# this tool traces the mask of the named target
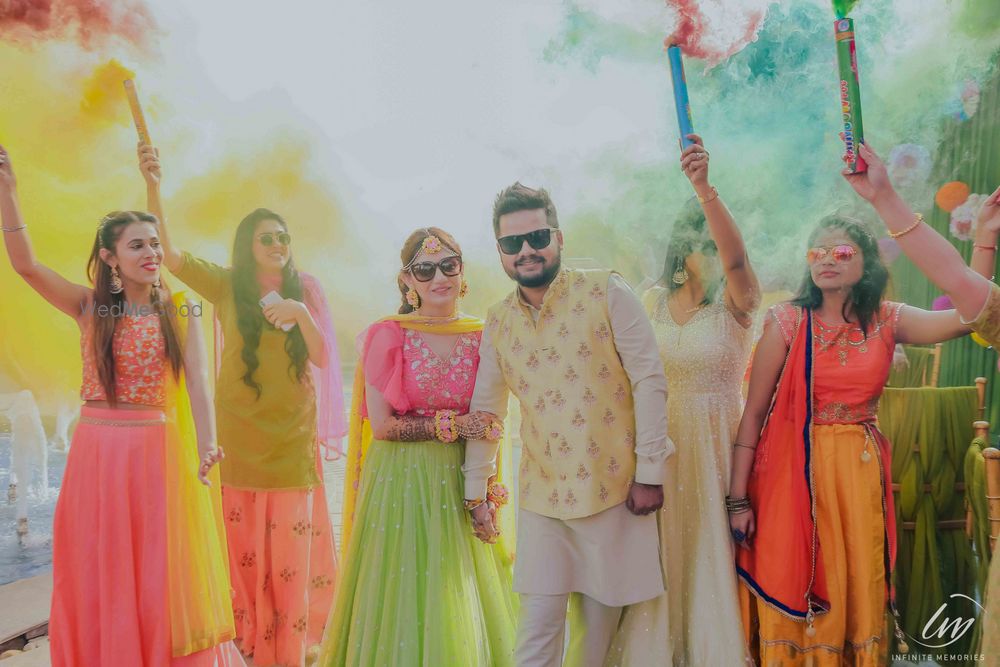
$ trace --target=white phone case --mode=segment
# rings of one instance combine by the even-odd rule
[[[269,305],[280,303],[283,299],[278,292],[272,290],[259,300],[259,303],[262,309]],[[286,323],[281,325],[281,329],[286,332],[290,331],[295,325],[294,323]]]

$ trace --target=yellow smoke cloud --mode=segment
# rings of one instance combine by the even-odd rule
[[[8,149],[15,167],[22,210],[38,259],[72,281],[87,285],[85,268],[99,220],[111,209],[145,209],[145,188],[136,164],[136,137],[121,82],[135,74],[121,63],[62,44],[43,45],[30,53],[0,42],[0,62],[5,62],[5,75],[0,87],[0,142]],[[245,215],[261,205],[284,215],[295,239],[294,252],[300,269],[317,275],[327,289],[346,359],[365,315],[354,321],[339,315],[358,312],[366,297],[362,288],[347,294],[336,288],[340,277],[352,271],[351,262],[364,266],[364,253],[350,250],[341,209],[329,186],[313,176],[312,141],[293,128],[280,137],[263,131],[251,141],[234,142],[225,137],[211,157],[205,157],[204,137],[225,136],[226,108],[209,111],[201,126],[173,111],[171,91],[156,89],[156,76],[141,70],[137,78],[155,142],[159,140],[165,175],[166,211],[179,246],[227,265],[235,228]],[[76,323],[50,306],[15,274],[4,256],[0,261],[0,391],[31,388],[46,412],[77,400],[80,378],[79,332]],[[166,276],[173,289],[185,289],[179,280]]]
[[[127,124],[129,120],[123,83],[127,79],[135,78],[135,73],[121,64],[115,58],[97,67],[85,81],[80,107],[84,115],[92,118],[97,122],[110,122],[118,124]]]

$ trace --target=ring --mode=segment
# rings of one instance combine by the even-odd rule
[[[746,535],[742,530],[738,529],[734,529],[731,531],[734,539],[738,542],[742,542],[746,539]]]

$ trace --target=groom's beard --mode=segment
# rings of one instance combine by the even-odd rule
[[[521,287],[534,288],[545,286],[551,283],[559,272],[561,268],[561,251],[553,260],[549,261],[539,255],[532,255],[522,259],[514,267],[513,272],[508,272],[508,275],[518,283]],[[536,260],[541,262],[541,271],[527,275],[522,275],[518,268],[519,265],[530,260]]]

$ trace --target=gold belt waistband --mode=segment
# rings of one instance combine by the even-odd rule
[[[166,417],[162,416],[158,418],[150,419],[108,419],[93,417],[84,415],[80,417],[79,422],[96,425],[109,426],[150,426],[164,424],[166,421]]]

